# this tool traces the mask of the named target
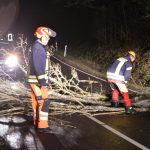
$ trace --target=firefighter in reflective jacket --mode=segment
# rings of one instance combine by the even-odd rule
[[[47,87],[48,79],[48,62],[50,55],[48,51],[46,50],[46,46],[48,43],[50,39],[50,37],[55,37],[56,35],[56,33],[52,30],[50,28],[44,27],[38,27],[35,32],[35,34],[34,34],[37,39],[32,46],[31,52],[29,65],[30,65],[30,71],[28,78],[28,82],[30,83],[31,91],[32,106],[34,114],[33,117],[34,125],[37,127],[38,131],[45,132],[49,131],[48,118],[49,106],[48,91]]]
[[[131,99],[129,98],[127,86],[126,87],[127,82],[131,75],[132,67],[134,60],[135,62],[136,57],[135,52],[131,50],[129,52],[128,50],[128,55],[124,58],[118,58],[111,66],[108,70],[107,73],[107,78],[109,83],[112,90],[112,99],[111,103],[113,107],[119,107],[119,93],[121,93],[123,97],[124,101],[125,109],[125,113],[128,114],[135,114],[136,112],[133,108],[132,106]]]

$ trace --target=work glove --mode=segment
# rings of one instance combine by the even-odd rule
[[[125,84],[127,84],[127,81],[124,81]]]

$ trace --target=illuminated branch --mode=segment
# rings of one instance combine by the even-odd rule
[[[92,112],[92,109],[91,111],[92,106],[88,108],[88,105],[103,105],[104,107],[105,103],[100,102],[101,99],[106,99],[106,97],[100,93],[102,92],[100,90],[97,94],[88,87],[92,87],[92,84],[100,84],[96,81],[90,80],[80,80],[78,76],[78,74],[74,67],[70,69],[71,76],[68,80],[67,76],[64,76],[62,72],[60,64],[56,64],[52,62],[50,62],[50,66],[49,77],[50,82],[48,85],[50,95],[50,99],[56,100],[57,101],[52,103],[51,104],[50,108],[56,112],[54,113],[59,113],[60,111],[73,112],[78,112],[87,111]],[[9,107],[12,107],[7,110],[10,112],[10,109],[12,110],[12,113],[18,111],[13,107],[17,107],[17,102],[19,105],[18,110],[22,108],[23,106],[30,111],[31,109],[31,103],[29,95],[29,90],[20,83],[15,83],[19,85],[17,85],[17,90],[15,90],[15,88],[10,89],[11,85],[9,88],[5,86],[7,82],[2,80],[1,85],[3,82],[3,87],[0,87],[1,92],[5,92],[8,97],[8,101],[11,100],[9,99],[14,100],[15,106],[14,104]],[[15,49],[16,54],[20,57],[21,61],[18,65],[21,70],[27,75],[27,70],[29,63],[29,54],[31,50],[27,43],[27,39],[24,39],[23,35],[21,35],[18,39]],[[52,56],[55,49],[51,46],[46,49],[50,52],[50,56]],[[3,49],[3,53],[5,54],[9,54],[8,50]],[[82,88],[81,84],[83,84],[87,87]],[[59,100],[61,100],[61,103],[56,102]],[[93,107],[93,109],[95,109],[96,107],[94,106]],[[98,108],[100,112],[100,109],[97,107],[98,112]],[[93,110],[94,113],[96,110]],[[6,101],[6,97],[5,95],[5,99]]]

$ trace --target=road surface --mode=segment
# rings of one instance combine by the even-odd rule
[[[135,115],[125,115],[124,113],[116,115],[111,114],[107,115],[102,114],[95,116],[79,114],[74,114],[70,115],[64,114],[56,116],[50,116],[49,121],[51,132],[49,133],[41,133],[37,132],[33,125],[31,120],[32,116],[21,115],[11,116],[6,116],[0,117],[0,150],[15,150],[13,149],[22,150],[115,150],[136,150],[140,149],[149,150],[150,148],[150,112],[140,112]],[[67,68],[63,66],[64,72],[67,72]],[[80,76],[84,78],[81,74]]]
[[[101,124],[96,122],[85,116],[80,114],[66,115],[62,115],[51,117],[50,127],[52,131],[49,133],[38,133],[34,128],[29,118],[23,116],[3,117],[0,118],[0,150],[12,150],[16,149],[23,150],[112,150],[116,149],[127,150],[134,150],[143,149],[147,150],[150,149],[150,118],[150,111],[145,113],[139,113],[136,115],[132,115],[130,116],[122,114],[118,115],[101,115],[94,117],[98,121],[102,122]],[[119,136],[106,128],[104,127],[107,126],[117,132],[117,131],[123,135],[123,138]],[[130,140],[128,141],[124,139],[127,136]]]

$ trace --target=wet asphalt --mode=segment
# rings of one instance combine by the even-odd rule
[[[83,116],[78,115],[78,117],[73,116],[67,117],[72,120],[73,124],[75,124],[79,127],[82,132],[81,136],[78,141],[78,146],[77,146],[71,149],[92,150],[99,150],[104,149],[109,150],[120,149],[125,150],[140,149],[136,144],[134,145],[127,141],[119,137],[115,134],[109,131],[100,125],[94,122]],[[132,139],[141,144],[149,149],[150,147],[150,112],[141,112],[134,115],[125,115],[124,113],[119,115],[104,115],[96,116],[97,119],[105,123],[116,130],[120,132],[124,135],[127,136]],[[90,77],[79,71],[78,70],[78,75],[80,80],[86,80],[90,79],[98,81],[98,84],[93,85],[92,90],[95,91],[100,91],[101,89],[101,92],[106,94],[110,94],[111,92],[109,85],[105,81],[101,80],[98,80],[92,77]],[[69,66],[65,65],[57,60],[53,58],[52,59],[55,63],[59,63],[61,65],[63,74],[70,78],[69,73],[70,75],[71,70]],[[137,94],[130,91],[129,91],[131,98],[134,98]],[[84,88],[85,85],[79,85]],[[90,86],[89,89],[90,91]]]
[[[126,150],[137,150],[141,148],[129,142],[108,130],[101,125],[93,121],[85,116],[80,114],[67,115],[63,115],[53,116],[50,117],[50,125],[51,131],[48,133],[40,133],[36,130],[32,124],[32,121],[25,116],[1,117],[0,120],[0,150],[12,150],[16,149],[23,150],[113,150],[117,149]],[[135,115],[127,115],[123,114],[115,115],[103,115],[95,116],[95,118],[99,120],[132,139],[150,149],[150,112],[142,112]]]
[[[76,144],[74,144],[74,146],[69,148],[69,149],[78,150],[112,150],[116,149],[127,150],[135,150],[140,149],[140,148],[121,138],[117,135],[104,128],[104,127],[97,123],[84,116],[80,115],[74,115],[70,116],[65,116],[67,121],[71,121],[71,122],[78,130],[80,134],[77,136],[76,140]],[[97,119],[108,125],[118,131],[129,137],[134,140],[147,147],[150,148],[150,119],[149,121],[150,116],[150,112],[145,112],[147,113],[139,113],[135,115],[127,115],[123,114],[117,115],[104,115],[96,116]]]
[[[104,124],[108,126],[128,137],[132,140],[144,146],[148,149],[150,149],[150,112],[139,112],[135,115],[125,115],[124,113],[112,115],[113,114],[105,115],[100,114],[100,115],[93,117],[102,122],[98,123],[85,116],[81,114],[75,114],[69,115],[65,114],[54,116],[50,116],[49,120],[51,121],[49,123],[51,131],[48,133],[39,133],[34,127],[31,120],[32,116],[20,115],[22,116],[8,116],[0,117],[0,150],[137,150],[142,148],[135,144],[135,145],[114,133],[104,127]],[[103,92],[108,91],[109,87],[107,83],[101,82],[100,86],[98,85],[94,86],[97,88],[92,87],[92,90],[100,90],[103,86]],[[79,78],[84,80],[90,78],[87,76],[85,76],[81,73],[79,73]],[[63,73],[66,74],[69,72],[68,67],[63,66]]]

